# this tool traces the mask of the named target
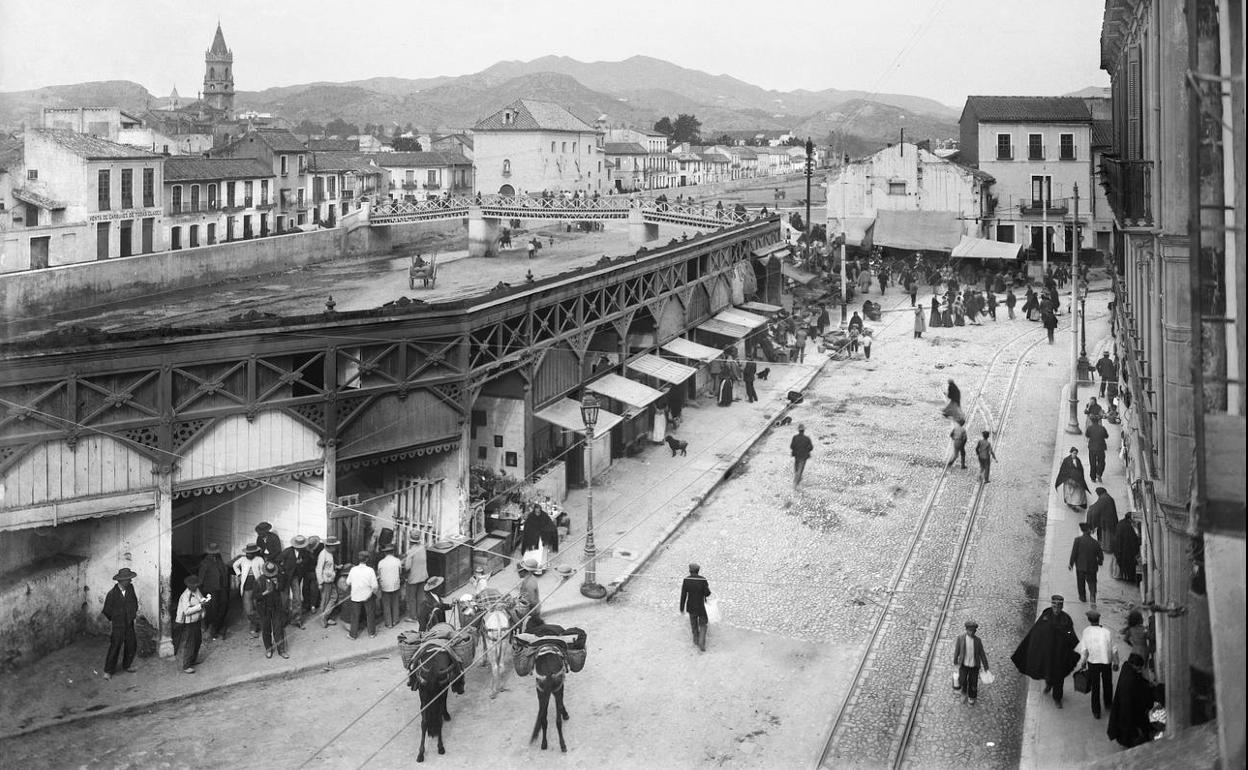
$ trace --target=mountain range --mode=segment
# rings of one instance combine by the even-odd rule
[[[475,74],[414,79],[383,77],[337,83],[317,82],[236,93],[235,109],[272,113],[297,123],[306,119],[322,124],[338,117],[357,124],[412,124],[427,130],[466,128],[519,97],[558,102],[589,122],[605,114],[610,126],[650,127],[660,116],[696,115],[708,140],[727,130],[787,131],[822,142],[843,129],[846,150],[854,154],[873,150],[895,139],[903,126],[909,138],[938,140],[956,137],[958,111],[931,99],[903,94],[879,94],[839,89],[779,91],[765,89],[726,75],[712,75],[651,57],[637,56],[617,62],[584,62],[561,56],[549,56],[529,61],[501,61]],[[0,93],[0,126],[37,125],[42,106],[116,106],[129,111],[141,111],[157,99],[135,82],[104,81],[49,87],[27,91]]]

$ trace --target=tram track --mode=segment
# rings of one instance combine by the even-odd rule
[[[952,474],[949,467],[943,469],[922,505],[919,518],[894,575],[848,689],[831,722],[817,762],[818,767],[903,767],[917,723],[922,696],[935,666],[935,656],[948,615],[953,607],[968,551],[983,504],[984,486],[971,474]],[[966,410],[968,419],[979,415],[999,439],[1006,426],[1006,419],[1027,354],[1044,339],[1043,329],[1032,328],[1008,340],[995,353]]]

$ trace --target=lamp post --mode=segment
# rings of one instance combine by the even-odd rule
[[[598,418],[600,406],[596,398],[588,392],[583,397],[580,409],[583,422],[586,428],[587,464],[586,474],[587,488],[587,522],[586,541],[584,551],[587,565],[583,582],[580,591],[586,597],[596,599],[604,598],[607,590],[596,581],[596,548],[594,540],[593,505],[592,479],[593,475],[593,453],[594,431]]]
[[[1077,296],[1077,289],[1072,288],[1071,305],[1072,312],[1071,337],[1071,377],[1068,392],[1068,421],[1064,431],[1073,435],[1082,433],[1078,420],[1078,388],[1081,378],[1077,348],[1079,318],[1073,317],[1076,312],[1075,300]],[[1080,283],[1078,266],[1079,250],[1079,196],[1078,187],[1076,183],[1073,187],[1073,244],[1071,250],[1071,273],[1072,287],[1077,287]]]
[[[814,166],[814,148],[813,143],[809,137],[805,143],[806,161],[805,167],[806,177],[806,205],[805,209],[806,215],[804,222],[806,239],[805,254],[807,265],[809,265],[810,259],[812,226],[811,217],[811,189]]]
[[[1087,356],[1086,345],[1086,300],[1088,293],[1088,288],[1086,282],[1080,281],[1076,278],[1078,288],[1077,292],[1080,306],[1079,314],[1080,326],[1080,353],[1077,364],[1081,381],[1085,384],[1090,383],[1090,376],[1091,366]]]

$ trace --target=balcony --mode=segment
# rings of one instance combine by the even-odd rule
[[[1041,145],[1031,145],[1028,150],[1028,159],[1041,161],[1045,160],[1045,148]]]
[[[1049,216],[1063,216],[1068,213],[1069,207],[1065,201],[1056,202],[1051,200],[1047,201],[1033,199],[1021,201],[1019,205],[1020,211],[1023,215],[1032,214],[1038,215],[1045,213]]]
[[[1010,161],[1014,159],[1014,147],[1007,147],[997,146],[997,149],[995,157],[996,160],[1005,161]]]
[[[431,184],[426,184],[425,187],[426,190],[440,190],[442,185],[435,183]]]
[[[1103,156],[1100,165],[1101,184],[1105,187],[1109,204],[1120,225],[1124,227],[1147,227],[1152,225],[1153,217],[1151,195],[1151,178],[1152,162],[1141,160],[1123,160]]]
[[[415,181],[404,181],[401,187],[405,190],[416,190],[420,188],[420,184]]]

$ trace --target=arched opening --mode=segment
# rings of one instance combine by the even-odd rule
[[[507,196],[511,196],[515,195],[514,188],[508,184],[503,184],[499,189],[498,194]]]
[[[209,72],[209,79],[211,80],[215,80],[216,78],[215,67],[210,67]]]
[[[503,174],[508,176],[511,172],[511,164],[509,159],[505,159],[503,162]]]

